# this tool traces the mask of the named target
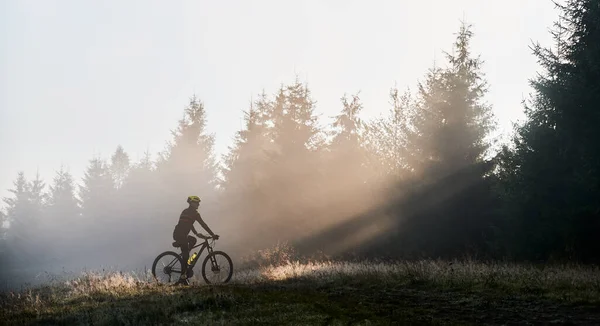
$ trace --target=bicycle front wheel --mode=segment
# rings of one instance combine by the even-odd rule
[[[163,283],[170,283],[178,281],[182,273],[183,268],[184,264],[183,260],[180,255],[171,251],[167,251],[157,256],[153,263],[152,268],[152,273],[154,277],[158,282]]]
[[[233,272],[233,264],[231,259],[225,252],[219,251],[214,251],[206,257],[202,265],[202,276],[207,284],[223,284],[228,282],[231,280]]]

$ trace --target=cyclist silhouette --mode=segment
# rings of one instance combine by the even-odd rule
[[[190,249],[196,244],[197,239],[189,234],[191,230],[197,237],[199,234],[196,230],[193,225],[196,220],[216,241],[220,237],[214,233],[202,219],[198,211],[199,206],[201,199],[197,196],[188,196],[187,201],[189,207],[183,210],[179,218],[179,220],[173,231],[173,238],[180,248],[182,252],[183,264],[182,273],[180,279],[177,283],[180,284],[188,284],[187,279],[187,269]]]

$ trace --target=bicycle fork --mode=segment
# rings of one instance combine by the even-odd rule
[[[208,252],[211,262],[211,270],[216,273],[217,272],[220,270],[218,265],[216,259],[215,255],[212,255],[213,251],[212,248],[208,248]]]

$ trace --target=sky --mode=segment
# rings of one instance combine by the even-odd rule
[[[548,30],[559,15],[551,0],[452,0],[386,1],[325,0],[295,1],[272,0],[238,1],[160,1],[0,0],[0,198],[10,196],[8,190],[20,170],[32,179],[37,171],[48,185],[62,165],[71,172],[79,184],[89,160],[97,155],[108,160],[118,145],[122,145],[135,163],[148,151],[154,155],[164,149],[191,96],[195,94],[206,106],[209,132],[215,134],[217,154],[224,154],[242,123],[242,117],[251,100],[264,90],[269,94],[275,93],[280,84],[293,82],[297,76],[309,85],[324,123],[341,109],[340,98],[360,91],[364,120],[376,117],[390,109],[388,94],[391,87],[414,88],[433,64],[443,65],[443,51],[450,50],[462,19],[474,26],[473,53],[480,54],[490,90],[485,100],[493,107],[502,134],[510,134],[512,122],[523,118],[521,101],[531,93],[528,80],[540,70],[530,48],[533,41],[550,46],[552,41]]]

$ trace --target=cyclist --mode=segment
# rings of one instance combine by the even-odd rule
[[[187,279],[187,262],[189,258],[189,253],[191,249],[196,243],[196,238],[188,234],[191,230],[196,236],[200,236],[193,225],[196,220],[216,241],[220,237],[214,233],[202,219],[198,211],[199,206],[201,199],[197,196],[188,196],[187,201],[189,207],[183,210],[179,218],[179,220],[173,231],[173,238],[182,250],[183,265],[182,272],[180,279],[177,283],[180,284],[188,284]]]

